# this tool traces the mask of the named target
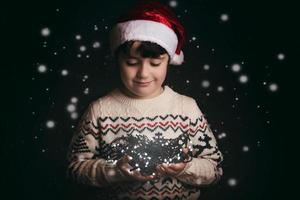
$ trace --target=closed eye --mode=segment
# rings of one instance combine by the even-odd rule
[[[137,62],[126,62],[126,65],[130,66],[134,66],[138,64]]]
[[[162,63],[151,63],[152,66],[158,66]]]

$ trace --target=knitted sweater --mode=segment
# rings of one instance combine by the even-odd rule
[[[68,177],[81,184],[95,186],[99,188],[99,199],[197,199],[200,194],[199,186],[211,184],[217,182],[223,173],[220,163],[223,159],[222,155],[217,146],[215,138],[196,102],[193,98],[178,94],[169,87],[164,85],[164,91],[160,95],[150,99],[136,99],[126,96],[117,89],[91,103],[82,118],[71,142],[68,155]],[[192,160],[188,162],[184,170],[175,177],[162,177],[158,180],[154,182],[135,182],[126,180],[126,178],[116,166],[115,162],[108,162],[109,154],[102,147],[108,145],[116,139],[126,135],[133,130],[137,131],[141,134],[151,138],[155,138],[155,133],[160,132],[164,138],[176,138],[184,132],[188,133],[192,143]]]

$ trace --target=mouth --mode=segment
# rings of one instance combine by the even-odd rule
[[[135,84],[139,86],[148,86],[152,81],[147,82],[135,81],[134,82]]]

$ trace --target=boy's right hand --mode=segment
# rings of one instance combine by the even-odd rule
[[[137,170],[132,170],[131,172],[132,167],[129,163],[129,162],[132,158],[130,156],[126,155],[124,157],[117,161],[117,166],[124,175],[130,180],[135,181],[144,182],[156,179],[157,177],[154,175],[144,176]]]

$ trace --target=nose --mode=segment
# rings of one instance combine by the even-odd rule
[[[139,66],[137,73],[137,77],[140,79],[144,79],[148,77],[148,74],[149,72],[147,64],[143,63]]]

